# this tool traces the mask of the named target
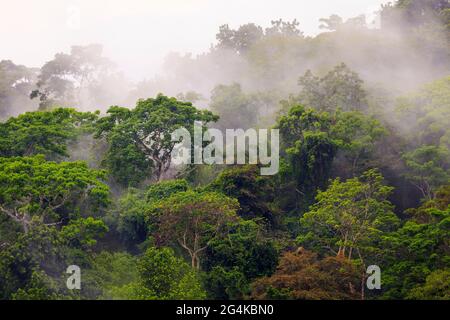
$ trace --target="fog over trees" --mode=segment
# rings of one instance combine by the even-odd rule
[[[66,52],[55,52],[53,58],[36,68],[0,58],[0,299],[131,299],[136,300],[211,299],[450,299],[450,2],[446,0],[398,0],[378,8],[379,25],[375,27],[362,15],[347,19],[335,14],[318,20],[321,32],[316,35],[304,35],[301,21],[275,17],[262,26],[250,20],[240,26],[217,25],[214,44],[200,55],[174,51],[166,56],[160,72],[135,81],[106,54],[101,43],[76,43]],[[280,171],[268,177],[260,174],[261,163],[238,165],[211,164],[175,165],[170,158],[175,145],[169,134],[184,126],[194,137],[194,124],[200,122],[204,129],[278,129],[280,134]],[[67,290],[67,266],[78,265],[82,273],[82,290]],[[366,285],[368,265],[381,267],[381,290],[369,290]]]

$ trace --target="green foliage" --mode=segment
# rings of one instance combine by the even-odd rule
[[[285,151],[285,156],[292,170],[290,174],[296,181],[296,186],[295,190],[303,203],[303,207],[312,203],[316,190],[326,188],[334,164],[339,163],[333,168],[338,171],[337,174],[352,176],[370,168],[369,160],[373,159],[376,146],[380,139],[388,133],[378,120],[374,118],[355,111],[344,112],[340,110],[332,114],[315,110],[294,104],[286,115],[281,115],[276,126],[280,129],[282,140],[281,150]],[[338,155],[342,155],[337,163]],[[346,168],[337,170],[342,167]]]
[[[450,183],[450,152],[446,149],[433,146],[421,146],[413,151],[403,155],[408,170],[405,176],[419,189],[426,200],[430,200],[434,198],[436,189],[440,186]]]
[[[407,297],[411,299],[422,300],[450,300],[450,270],[436,270],[427,276],[425,284],[422,286],[417,287],[411,290]]]
[[[57,285],[54,280],[41,271],[33,271],[30,280],[26,284],[25,288],[19,288],[15,293],[11,295],[11,300],[59,300],[69,298],[57,293]]]
[[[419,90],[407,96],[398,99],[397,104],[397,114],[408,124],[407,130],[412,146],[429,145],[444,147],[450,150],[450,77],[445,77],[424,86]]]
[[[296,105],[291,108],[286,116],[281,116],[276,127],[279,128],[282,139],[281,150],[285,150],[290,163],[293,169],[293,173],[297,184],[297,191],[303,197],[311,197],[311,195],[316,189],[324,187],[329,177],[332,162],[336,153],[337,143],[330,137],[328,132],[331,124],[331,120],[329,114],[324,112],[317,112],[311,109],[308,109],[300,105]],[[306,199],[307,204],[312,199]]]
[[[241,299],[250,293],[250,282],[255,278],[272,274],[277,264],[278,258],[278,254],[273,241],[266,238],[262,233],[261,227],[253,221],[249,220],[238,223],[232,228],[228,234],[222,237],[217,237],[211,240],[205,254],[205,258],[203,264],[204,269],[207,273],[205,276],[205,287],[212,298],[219,299]]]
[[[436,280],[441,276],[441,270],[448,270],[450,266],[450,260],[448,255],[450,234],[450,203],[447,198],[446,206],[443,210],[436,208],[435,201],[426,203],[417,210],[413,210],[411,219],[407,220],[398,230],[384,236],[383,241],[380,245],[384,248],[386,258],[385,263],[386,267],[383,276],[384,298],[397,299],[408,297],[414,299],[430,299],[432,293],[436,294],[436,299],[441,297],[440,289],[446,286],[445,282],[437,284]]]
[[[60,250],[60,240],[54,227],[38,226],[26,234],[22,233],[17,238],[14,243],[10,243],[0,251],[0,283],[3,283],[0,287],[0,295],[1,299],[11,299],[13,294],[21,289],[25,290],[29,290],[36,286],[36,290],[41,291],[43,295],[48,293],[47,282],[41,278],[47,278],[40,273],[33,275],[34,271],[39,271],[43,266],[47,270],[58,270],[57,261],[61,261],[62,252]],[[31,280],[33,276],[35,280],[35,284]]]
[[[67,290],[65,273],[67,266],[74,264],[78,265],[82,268],[89,265],[89,250],[96,243],[95,238],[100,236],[107,228],[102,221],[91,218],[74,220],[60,230],[57,226],[48,226],[41,224],[36,225],[26,233],[20,233],[14,243],[10,243],[0,251],[0,283],[5,284],[0,287],[0,298],[5,299],[67,299],[80,298],[79,294]],[[80,232],[76,232],[77,228]]]
[[[238,217],[236,213],[239,207],[237,200],[229,198],[223,194],[212,192],[198,192],[191,190],[184,192],[180,192],[160,201],[156,202],[152,207],[152,215],[147,218],[152,219],[156,216],[158,225],[157,240],[161,243],[176,244],[182,247],[190,256],[192,267],[199,269],[201,264],[200,259],[204,251],[208,248],[210,240],[221,234],[226,234],[229,226],[230,222],[238,221]]]
[[[150,232],[154,229],[154,220],[145,218],[151,210],[153,203],[164,200],[174,194],[188,190],[188,183],[184,180],[166,180],[149,186],[146,191],[135,189],[129,189],[127,193],[119,199],[118,208],[118,224],[117,229],[123,239],[128,244],[139,244],[145,241]]]
[[[373,117],[367,116],[359,112],[346,112],[338,111],[335,115],[330,134],[337,142],[338,152],[344,156],[345,161],[344,166],[349,167],[350,177],[359,174],[370,167],[370,162],[374,160],[376,147],[380,142],[383,137],[387,136],[388,132],[379,121]]]
[[[139,276],[137,265],[138,263],[138,258],[128,253],[122,252],[113,252],[103,251],[92,257],[89,267],[84,271],[82,280],[83,282],[82,290],[85,296],[91,299],[108,299],[108,300],[120,298],[114,295],[118,289],[138,280]]]
[[[261,176],[257,166],[246,165],[244,166],[238,166],[222,171],[212,183],[210,186],[211,189],[219,191],[230,197],[238,199],[240,207],[238,214],[242,217],[247,219],[262,218],[271,225],[275,224],[277,219],[276,215],[271,208],[271,203],[274,199],[275,186],[271,178],[265,176]]]
[[[307,233],[299,236],[298,241],[303,244],[314,248],[320,252],[324,247],[329,252],[346,257],[350,259],[355,256],[361,259],[368,254],[373,252],[379,238],[383,233],[393,230],[399,221],[392,211],[392,206],[387,199],[393,189],[383,184],[383,178],[380,173],[374,170],[366,171],[360,178],[355,178],[342,182],[338,179],[334,180],[326,191],[319,192],[316,198],[316,202],[311,208],[300,220]]]
[[[239,299],[243,299],[243,296],[249,293],[249,281],[239,267],[225,268],[219,265],[216,265],[209,270],[204,275],[204,285],[210,299],[228,300]]]
[[[137,282],[132,282],[122,287],[111,288],[109,292],[113,295],[113,298],[121,299],[142,300],[168,300],[172,299],[181,300],[185,300],[201,299],[205,298],[205,294],[198,279],[196,272],[190,268],[188,264],[175,256],[172,250],[168,248],[149,248],[139,260],[137,267],[139,276]]]
[[[67,226],[63,226],[61,230],[61,235],[71,246],[84,248],[88,248],[95,245],[97,242],[94,237],[103,237],[108,230],[108,229],[104,222],[101,220],[96,219],[92,217],[88,217],[86,218],[82,219],[71,220]]]
[[[153,165],[146,156],[133,142],[130,136],[124,134],[118,133],[111,136],[108,150],[101,164],[105,166],[113,179],[123,186],[136,187],[145,179],[151,177],[152,173]]]
[[[158,183],[149,186],[146,191],[146,198],[149,202],[154,201],[162,200],[169,197],[174,194],[181,192],[187,191],[189,187],[186,180],[179,179],[177,180],[172,180],[162,181]]]
[[[217,121],[218,117],[208,111],[196,109],[190,102],[182,102],[175,99],[166,97],[160,94],[155,99],[139,100],[135,109],[131,110],[115,106],[108,110],[108,116],[101,118],[98,122],[97,137],[105,136],[110,144],[105,163],[113,177],[121,184],[127,186],[133,186],[138,184],[152,173],[158,182],[162,176],[169,168],[171,163],[171,153],[176,143],[171,140],[171,135],[175,130],[183,127],[193,133],[194,127],[194,122],[199,121],[205,125],[212,121]]]
[[[148,232],[148,225],[145,217],[148,210],[149,204],[145,199],[143,192],[137,189],[129,189],[128,192],[119,199],[117,211],[118,211],[118,218],[117,229],[122,239],[128,244],[139,244],[146,240]]]
[[[93,123],[97,118],[97,113],[84,112],[78,112],[73,109],[67,109],[59,108],[48,112],[39,111],[24,113],[15,118],[10,118],[4,123],[0,123],[0,156],[4,157],[19,156],[29,156],[39,154],[43,154],[48,158],[52,158],[64,156],[68,156],[67,149],[68,143],[74,140],[80,134],[92,130]]]
[[[94,212],[98,211],[109,204],[109,187],[98,180],[104,177],[104,172],[91,169],[83,162],[64,162],[58,163],[45,161],[43,155],[33,157],[22,157],[0,158],[0,209],[2,214],[7,216],[22,227],[25,232],[29,231],[33,224],[38,222],[47,224],[60,223],[75,216],[79,210],[88,209]]]

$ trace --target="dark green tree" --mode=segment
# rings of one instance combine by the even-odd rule
[[[188,183],[184,180],[165,180],[149,186],[145,191],[137,189],[129,189],[128,192],[119,199],[118,208],[118,223],[117,228],[123,240],[129,244],[139,244],[145,241],[155,229],[156,219],[147,219],[147,214],[151,208],[152,204],[156,202],[161,201],[179,192],[184,192],[188,190]]]
[[[212,298],[219,299],[241,299],[250,293],[250,283],[256,278],[269,275],[273,273],[276,267],[278,260],[278,253],[274,241],[265,236],[260,226],[252,220],[248,220],[239,223],[232,227],[229,233],[223,237],[217,237],[211,240],[209,246],[206,251],[203,263],[203,268],[206,272],[205,279],[205,287]]]
[[[333,124],[330,130],[330,134],[337,143],[338,151],[337,157],[342,156],[344,161],[341,160],[344,171],[348,172],[347,176],[353,176],[358,175],[369,168],[377,161],[376,156],[377,147],[383,142],[382,138],[386,137],[389,134],[380,121],[373,117],[365,115],[356,111],[343,112],[339,111],[334,114]],[[338,174],[343,174],[343,172],[338,172]]]
[[[274,200],[275,185],[273,180],[266,176],[261,176],[257,166],[247,165],[226,169],[220,173],[216,179],[209,187],[215,190],[219,191],[230,197],[238,199],[240,207],[238,214],[245,219],[261,218],[270,225],[274,226],[277,221],[277,211],[271,204]]]
[[[450,262],[448,253],[450,249],[450,200],[447,187],[439,190],[435,199],[424,203],[420,208],[407,210],[408,218],[399,229],[391,233],[384,235],[382,244],[385,259],[383,260],[384,270],[382,283],[383,289],[383,297],[389,299],[440,299],[446,296],[445,288],[448,287],[448,281],[444,276],[450,268]]]
[[[333,160],[337,151],[337,142],[330,136],[329,131],[332,122],[328,113],[324,112],[318,112],[299,105],[291,107],[287,115],[281,117],[278,121],[277,128],[279,128],[281,137],[281,150],[284,150],[286,156],[292,168],[294,178],[296,182],[296,186],[295,190],[299,198],[304,203],[310,203],[313,199],[314,193],[317,189],[324,188],[330,176],[330,172]]]

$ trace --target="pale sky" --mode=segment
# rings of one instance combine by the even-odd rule
[[[215,42],[215,35],[220,25],[227,23],[233,28],[249,22],[253,22],[267,28],[272,20],[282,18],[289,21],[295,18],[300,22],[300,28],[307,36],[319,33],[319,18],[337,14],[345,18],[353,17],[362,14],[370,15],[389,0],[0,0],[0,60],[9,59],[16,63],[34,67],[38,67],[50,59],[58,52],[69,52],[71,45],[86,45],[92,43],[98,43],[104,46],[104,54],[115,62],[132,79],[147,78],[157,73],[165,55],[170,52],[192,53],[197,54],[208,50],[211,44]]]

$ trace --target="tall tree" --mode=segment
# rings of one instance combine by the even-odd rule
[[[351,176],[360,175],[363,171],[368,169],[375,159],[375,152],[378,145],[382,142],[382,138],[386,137],[388,132],[384,127],[379,120],[373,117],[364,115],[363,113],[355,111],[344,112],[338,111],[333,117],[333,124],[330,130],[330,134],[336,142],[339,150],[337,156],[342,155],[345,160],[344,165]]]
[[[331,166],[337,150],[337,142],[330,136],[329,131],[331,124],[331,119],[329,114],[325,112],[317,112],[312,109],[308,109],[300,105],[294,105],[289,111],[287,115],[282,116],[278,121],[277,128],[279,128],[282,139],[282,144],[281,149],[285,151],[287,157],[293,169],[293,173],[297,184],[296,191],[306,204],[312,201],[315,191],[320,188],[324,188],[329,178]]]
[[[394,230],[399,225],[399,220],[392,211],[392,205],[387,199],[393,188],[384,185],[382,176],[375,170],[369,170],[359,178],[355,178],[342,182],[338,179],[334,180],[327,190],[319,193],[316,198],[317,202],[311,207],[310,211],[304,214],[300,221],[306,232],[298,237],[299,242],[320,251],[324,250],[337,256],[345,258],[349,261],[356,258],[364,268],[361,277],[361,298],[365,299],[365,282],[366,276],[365,269],[368,262],[377,261],[376,256],[380,253],[378,247],[382,235]]]
[[[363,259],[364,251],[373,244],[382,232],[393,230],[399,221],[392,211],[392,206],[388,200],[392,188],[383,184],[383,177],[375,170],[369,170],[359,178],[352,178],[343,182],[338,179],[333,181],[327,190],[318,193],[315,204],[311,208],[301,219],[301,223],[309,232],[299,237],[300,242],[311,244],[318,249],[325,248],[333,254],[351,259],[355,257]]]
[[[171,165],[171,155],[176,143],[171,138],[171,134],[177,129],[184,128],[193,134],[194,124],[197,120],[206,126],[209,122],[217,121],[218,117],[209,111],[196,109],[190,102],[181,102],[173,98],[169,98],[159,94],[157,97],[138,101],[136,107],[131,110],[115,106],[108,109],[108,116],[101,118],[98,122],[98,127],[96,137],[106,137],[110,145],[105,162],[110,171],[118,182],[124,185],[136,185],[152,173],[158,182]]]
[[[435,198],[437,188],[450,182],[450,152],[445,148],[425,145],[403,155],[406,165],[408,170],[405,175],[421,192],[423,196],[426,200],[431,200]]]
[[[54,59],[48,62],[41,68],[36,85],[37,88],[31,92],[30,99],[39,98],[40,104],[40,109],[47,109],[56,105],[59,106],[72,107],[81,105],[83,99],[90,96],[89,90],[93,88],[102,79],[104,79],[111,74],[112,63],[107,59],[102,56],[102,45],[90,45],[86,46],[72,46],[70,54],[63,53],[59,53],[55,55]]]
[[[201,263],[201,256],[208,247],[211,239],[223,233],[228,231],[229,223],[238,220],[236,213],[239,207],[237,201],[227,197],[219,193],[207,192],[196,192],[191,190],[189,191],[177,193],[154,204],[150,214],[157,216],[158,220],[157,240],[161,243],[175,244],[181,246],[191,258],[191,264],[193,268],[200,269]]]

